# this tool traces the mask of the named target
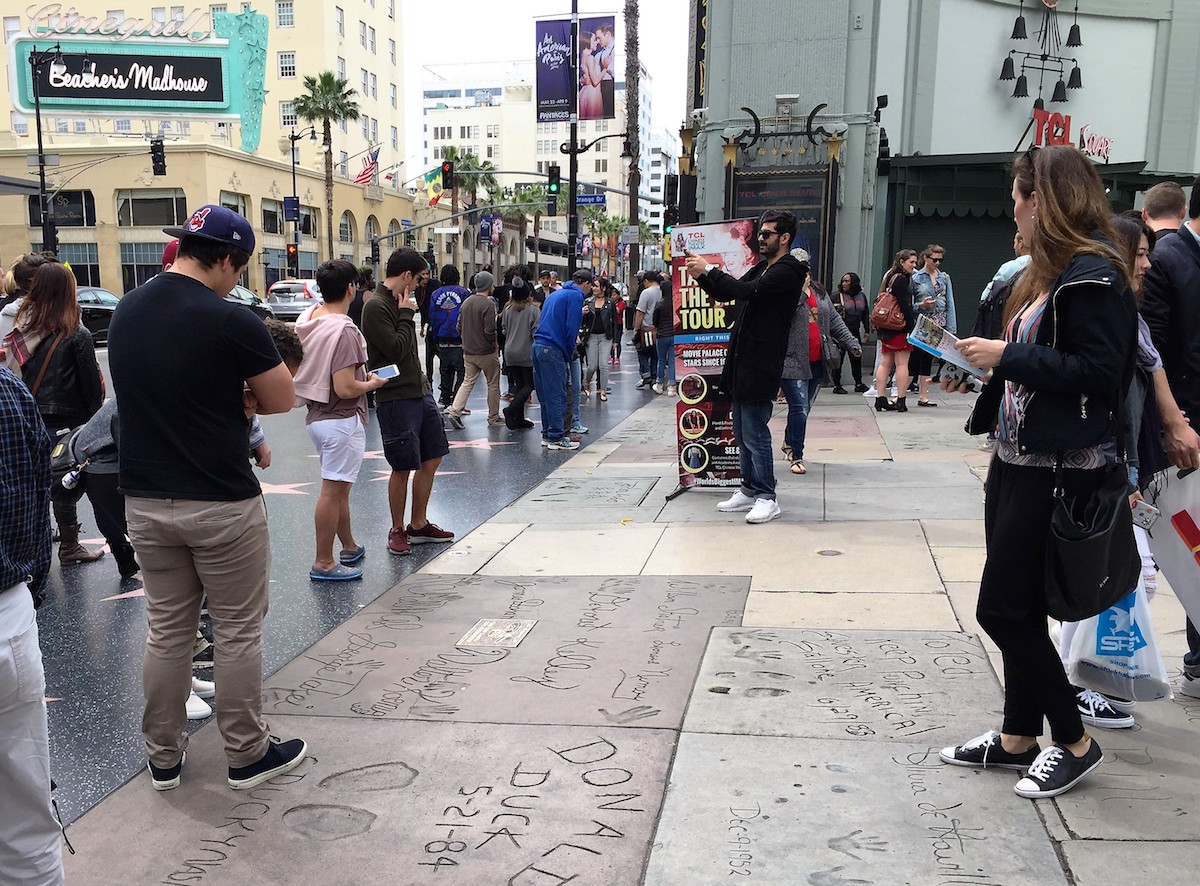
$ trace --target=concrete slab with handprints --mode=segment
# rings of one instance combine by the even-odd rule
[[[692,886],[698,884],[747,882],[769,886],[895,886],[899,884],[973,884],[977,886],[1054,886],[1068,882],[1032,803],[1012,793],[1016,772],[983,772],[941,764],[936,751],[923,743],[808,739],[684,733],[680,741],[645,880],[646,886]]]
[[[527,578],[417,575],[392,589],[270,678],[264,691],[264,713],[397,719],[679,728],[711,627],[741,623],[750,579],[737,577],[669,576]],[[456,644],[479,618],[537,619],[537,623],[516,648],[460,647]]]
[[[166,883],[273,884],[446,884],[452,886],[570,882],[578,886],[639,883],[660,805],[675,734],[662,730],[402,722],[276,717],[271,726],[285,736],[300,735],[309,743],[309,758],[294,771],[248,792],[234,792],[225,785],[225,759],[218,730],[206,727],[191,742],[180,788],[156,794],[144,772],[72,825],[67,832],[79,854],[66,858],[67,879],[73,886]]]
[[[598,506],[610,506],[635,507],[640,505],[657,481],[651,478],[602,478],[587,477],[578,479],[565,479],[551,478],[542,482],[518,501],[518,505],[553,507],[568,505],[589,507]]]
[[[1002,696],[984,649],[974,636],[955,632],[732,628],[714,629],[684,726],[684,731],[822,738],[855,738],[929,742],[931,747],[959,743],[1000,725]]]

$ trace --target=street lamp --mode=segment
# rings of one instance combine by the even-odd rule
[[[58,247],[56,226],[52,216],[52,208],[47,196],[47,191],[45,170],[46,163],[43,142],[43,132],[40,111],[40,87],[39,80],[43,68],[49,61],[51,73],[61,75],[65,70],[60,44],[56,43],[51,49],[39,51],[33,46],[29,56],[32,78],[32,87],[34,99],[38,158],[39,182],[39,204],[42,227],[43,250],[56,254]]]
[[[577,268],[577,253],[576,242],[579,235],[576,203],[578,188],[578,157],[599,143],[610,138],[625,138],[621,159],[627,171],[634,160],[628,137],[628,132],[614,133],[601,136],[589,142],[578,143],[576,125],[572,123],[570,141],[560,144],[560,152],[570,157],[569,169],[568,206],[569,213],[568,276],[572,276]]]
[[[288,136],[290,147],[291,159],[292,193],[290,199],[290,206],[285,205],[285,221],[289,216],[293,222],[293,243],[297,246],[294,264],[290,259],[290,250],[286,271],[290,277],[295,278],[299,277],[298,258],[298,247],[301,242],[301,236],[300,225],[301,221],[298,197],[297,174],[297,156],[296,143],[307,136],[314,145],[317,141],[317,131],[315,127],[310,125],[298,133],[293,125]]]

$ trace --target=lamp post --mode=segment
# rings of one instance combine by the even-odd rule
[[[301,221],[298,197],[297,172],[297,158],[296,143],[307,135],[312,143],[317,143],[317,129],[311,125],[298,132],[292,127],[288,136],[290,149],[292,188],[290,213],[285,211],[285,218],[289,213],[293,222],[293,234],[292,241],[296,248],[295,262],[289,261],[286,271],[291,277],[299,277],[299,261],[298,248],[301,242],[301,234],[300,225]]]
[[[625,138],[621,158],[627,169],[632,165],[633,157],[627,132],[614,133],[601,136],[589,142],[578,143],[576,124],[572,122],[570,140],[560,145],[560,152],[570,156],[570,173],[568,189],[569,228],[568,239],[568,276],[572,276],[577,268],[577,257],[578,220],[576,203],[578,190],[578,157],[599,143],[610,138]]]
[[[65,70],[60,44],[56,43],[52,48],[40,51],[33,47],[30,52],[29,59],[31,70],[35,112],[35,121],[37,140],[39,183],[39,207],[41,220],[43,249],[57,255],[58,246],[56,226],[53,219],[51,204],[48,199],[45,170],[46,164],[43,141],[43,132],[40,111],[40,87],[39,80],[44,66],[49,61],[52,73],[60,73]]]

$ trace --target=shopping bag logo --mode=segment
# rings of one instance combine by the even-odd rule
[[[1185,545],[1194,556],[1198,564],[1200,564],[1200,529],[1187,511],[1183,510],[1171,516],[1171,523]]]
[[[1102,655],[1132,658],[1136,652],[1146,646],[1147,642],[1132,612],[1136,595],[1132,593],[1099,615],[1096,633],[1096,654]]]

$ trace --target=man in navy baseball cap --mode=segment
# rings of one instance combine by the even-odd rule
[[[254,252],[256,240],[253,230],[248,220],[236,212],[225,207],[217,205],[205,205],[194,211],[186,224],[182,227],[163,228],[163,232],[175,237],[197,237],[240,248],[249,255]]]

